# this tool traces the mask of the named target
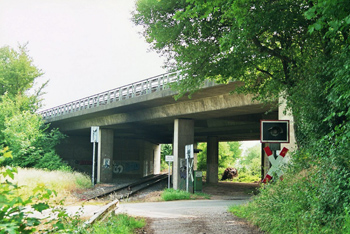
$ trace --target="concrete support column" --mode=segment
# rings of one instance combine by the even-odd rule
[[[194,155],[194,161],[193,170],[195,170],[195,172],[198,168],[198,155],[196,152]],[[194,143],[194,149],[197,149],[198,147],[198,142]]]
[[[111,129],[100,129],[99,134],[100,132],[99,139],[98,150],[97,171],[97,182],[105,183],[109,183],[112,182],[113,176],[113,170],[112,166],[113,156],[114,131]]]
[[[208,137],[207,144],[207,170],[206,181],[209,183],[218,183],[218,164],[219,146],[218,137]]]
[[[161,146],[160,144],[156,146],[155,145],[154,156],[154,174],[160,174],[160,169],[161,153]]]
[[[174,135],[173,152],[174,156],[173,169],[173,188],[176,189],[186,190],[186,184],[185,179],[180,177],[180,169],[183,176],[183,170],[185,170],[184,166],[186,166],[185,155],[185,146],[189,144],[194,144],[194,121],[189,119],[176,119],[174,122]]]
[[[294,119],[292,114],[290,111],[286,112],[285,113],[286,105],[286,100],[281,98],[280,97],[279,103],[280,101],[280,104],[278,108],[278,119],[281,120],[289,120],[290,128],[290,142],[288,143],[281,143],[281,150],[284,147],[288,148],[290,152],[292,152],[297,149],[296,139],[295,138],[294,123]]]

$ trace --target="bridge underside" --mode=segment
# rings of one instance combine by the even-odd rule
[[[194,140],[197,142],[205,142],[209,136],[215,136],[219,137],[219,141],[231,141],[258,140],[260,137],[260,119],[278,119],[278,110],[275,103],[269,104],[263,104],[252,101],[252,96],[229,93],[240,83],[231,83],[227,85],[207,87],[194,94],[191,98],[183,97],[175,102],[174,98],[175,92],[168,90],[136,98],[125,100],[124,103],[114,103],[96,108],[93,111],[87,110],[77,113],[72,113],[62,117],[55,117],[50,121],[53,127],[58,127],[64,132],[70,135],[90,135],[90,126],[97,126],[115,130],[115,137],[137,139],[144,139],[156,143],[172,143],[174,131],[174,119],[192,119],[194,122]]]
[[[173,144],[175,160],[174,165],[174,171],[176,178],[180,167],[181,161],[184,157],[184,145],[207,141],[213,151],[213,155],[208,155],[208,159],[212,156],[213,165],[208,165],[208,170],[214,167],[213,171],[212,182],[217,181],[217,163],[215,158],[217,154],[216,144],[220,141],[235,141],[260,140],[260,119],[278,119],[278,110],[275,103],[269,104],[263,104],[253,101],[251,96],[228,93],[241,84],[236,82],[225,85],[208,86],[193,95],[191,99],[184,97],[176,101],[172,98],[176,93],[170,90],[166,90],[139,97],[132,98],[116,103],[111,103],[94,108],[71,113],[64,116],[50,118],[51,126],[59,129],[70,137],[68,141],[59,148],[64,158],[76,161],[84,161],[87,167],[91,169],[90,162],[92,153],[90,140],[91,126],[99,126],[101,130],[101,138],[113,142],[105,149],[101,149],[98,161],[99,167],[103,172],[103,165],[111,161],[106,169],[113,171],[106,177],[100,173],[101,182],[107,182],[119,176],[121,168],[126,168],[126,161],[134,163],[129,165],[129,170],[134,169],[140,177],[160,170],[151,164],[160,158],[160,150],[158,145],[166,143]],[[125,176],[132,175],[127,173],[124,169]]]

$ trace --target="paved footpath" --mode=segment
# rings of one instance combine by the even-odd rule
[[[121,203],[116,212],[119,213],[126,213],[133,216],[146,217],[151,220],[151,228],[154,234],[198,234],[221,233],[249,233],[253,234],[262,232],[255,227],[249,225],[242,220],[234,216],[227,211],[229,206],[242,204],[248,201],[246,200],[192,200],[188,201],[155,202],[141,203]]]

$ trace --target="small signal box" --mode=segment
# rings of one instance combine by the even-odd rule
[[[289,143],[289,120],[261,120],[261,126],[260,137],[261,143]]]

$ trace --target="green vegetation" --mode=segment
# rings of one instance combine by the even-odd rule
[[[350,113],[349,109],[350,97],[350,6],[346,0],[297,0],[293,1],[283,0],[278,1],[256,0],[215,0],[211,1],[191,0],[178,1],[138,0],[133,20],[136,24],[142,26],[144,35],[152,48],[167,57],[167,65],[170,69],[179,70],[187,77],[176,87],[182,95],[193,92],[200,87],[205,79],[211,79],[223,84],[232,81],[241,81],[243,85],[234,92],[252,93],[257,100],[268,103],[286,100],[287,109],[293,116],[298,149],[293,153],[283,181],[277,181],[264,187],[256,198],[241,210],[243,215],[267,232],[274,233],[342,233],[349,229],[350,189],[350,162],[349,158],[350,146]]]
[[[219,162],[218,171],[220,179],[222,177],[221,176],[224,171],[227,167],[236,167],[237,165],[236,166],[237,158],[238,160],[241,156],[240,142],[220,142],[219,145]],[[205,143],[199,143],[197,148],[203,150],[197,154],[197,164],[198,170],[205,171],[207,166],[206,164],[207,152],[207,144]]]
[[[45,168],[50,170],[63,169],[69,168],[56,153],[54,147],[65,137],[56,129],[49,130],[49,126],[45,125],[40,115],[36,114],[36,112],[40,106],[40,97],[42,93],[42,89],[45,87],[46,83],[37,90],[33,92],[32,88],[36,79],[40,77],[43,73],[33,64],[33,60],[28,55],[25,46],[20,46],[17,51],[8,47],[0,48],[0,144],[11,149],[13,158],[8,158],[1,163],[0,166],[9,165],[13,166],[26,167]]]
[[[16,168],[7,167],[0,171],[0,233],[8,234],[13,233],[34,233],[46,228],[51,230],[54,232],[73,233],[72,229],[76,228],[75,224],[80,223],[78,216],[71,217],[59,206],[54,207],[51,205],[52,200],[56,198],[57,194],[54,190],[49,189],[40,183],[38,183],[28,189],[26,188],[26,194],[22,195],[24,186],[21,186],[11,181],[16,180],[17,172]],[[53,208],[52,212],[57,212],[57,218],[44,220],[38,218],[30,215],[35,211],[40,213]],[[12,157],[11,152],[8,151],[8,147],[0,150],[0,162]],[[57,205],[62,204],[62,201],[58,201]],[[27,209],[31,208],[33,211]]]
[[[172,145],[170,144],[162,144],[161,147],[161,171],[168,170],[168,164],[165,160],[165,156],[168,155],[173,155],[172,149]]]
[[[261,160],[260,145],[258,145],[247,149],[247,151],[244,156],[240,157],[240,162],[237,168],[238,170],[238,177],[233,178],[233,181],[240,182],[256,182],[260,180],[261,178]]]
[[[133,233],[135,229],[144,226],[144,220],[136,220],[125,215],[113,216],[105,223],[96,224],[88,230],[81,230],[82,222],[78,214],[70,217],[61,205],[77,201],[72,193],[78,190],[91,187],[90,178],[86,175],[72,171],[70,167],[55,153],[55,146],[65,137],[56,129],[49,129],[49,125],[45,125],[40,115],[36,114],[41,105],[41,94],[46,82],[36,91],[32,90],[35,80],[44,74],[33,64],[33,60],[29,57],[25,46],[21,46],[16,50],[6,47],[0,48],[0,174],[0,233],[8,234],[13,233],[45,233],[49,230],[53,233]],[[56,218],[50,219],[40,219],[30,215],[33,211],[41,213],[50,210],[56,213]]]
[[[71,195],[72,192],[81,189],[91,188],[91,181],[90,177],[84,174],[78,172],[68,171],[50,171],[41,169],[27,168],[18,168],[16,173],[13,179],[7,179],[19,186],[18,194],[22,199],[27,198],[36,187],[44,187],[53,191],[59,191],[59,193],[55,195],[55,200],[65,200],[67,203],[75,199]],[[0,179],[1,182],[5,182],[4,180]]]
[[[25,233],[42,232],[42,229],[49,229],[55,232],[72,233],[80,221],[78,216],[70,217],[61,206],[64,200],[76,186],[89,186],[84,175],[75,175],[72,180],[65,178],[64,182],[59,180],[59,176],[55,173],[52,180],[44,176],[45,172],[40,170],[40,176],[32,177],[33,173],[39,171],[22,169],[17,167],[34,168],[43,168],[47,170],[58,170],[69,171],[70,169],[55,152],[55,147],[64,136],[56,129],[50,129],[36,112],[40,107],[42,90],[47,82],[42,85],[38,90],[33,90],[34,83],[43,73],[33,64],[33,60],[29,57],[25,46],[19,46],[17,50],[5,47],[0,48],[0,172],[0,233]],[[41,213],[50,209],[57,214],[57,218],[45,220],[40,219],[30,215],[33,211]],[[63,192],[60,198],[54,190],[62,190],[66,189],[67,193]]]
[[[165,189],[162,194],[161,196],[164,201],[183,200],[198,199],[202,198],[205,199],[209,199],[210,197],[210,195],[203,193],[197,193],[193,194],[182,190],[169,189]]]
[[[113,215],[106,221],[95,223],[92,227],[87,229],[88,230],[83,230],[78,233],[85,234],[91,233],[98,234],[104,234],[108,233],[119,234],[130,234],[135,233],[135,229],[141,228],[145,226],[145,220],[143,219],[135,219],[134,217],[130,217],[125,214],[121,214],[117,215]]]
[[[240,182],[255,182],[260,180],[261,167],[260,156],[260,151],[259,146],[254,147],[249,149],[246,156],[242,154],[240,147],[240,142],[219,142],[219,158],[218,177],[220,181],[222,175],[226,168],[231,167],[238,169],[238,177],[236,177],[231,181]],[[207,148],[206,143],[199,143],[197,148],[202,150],[197,156],[197,165],[198,169],[205,172],[207,168],[206,162]]]
[[[191,194],[185,191],[181,190],[169,189],[165,189],[161,196],[164,201],[181,200],[189,200],[191,198]]]

